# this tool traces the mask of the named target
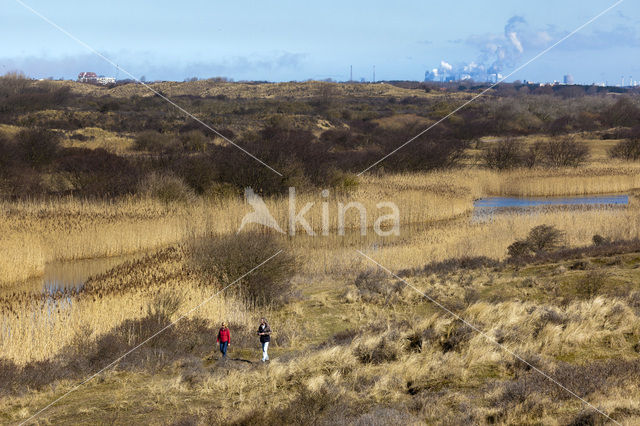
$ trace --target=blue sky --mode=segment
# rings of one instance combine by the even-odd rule
[[[468,66],[499,70],[504,75],[612,4],[614,0],[467,1],[336,1],[310,2],[275,0],[269,1],[119,1],[79,1],[22,0],[138,77],[150,79],[182,80],[193,75],[201,78],[224,76],[238,80],[260,80],[281,81],[330,78],[345,80],[349,78],[349,66],[353,65],[354,79],[371,79],[374,64],[378,80],[408,79],[421,81],[426,70],[436,68],[462,72]],[[622,76],[640,80],[640,4],[635,0],[628,0],[543,57],[510,78],[543,81],[561,80],[564,74],[572,74],[579,83],[605,82],[619,84]],[[75,78],[80,71],[93,71],[116,77],[117,70],[12,0],[3,0],[0,15],[0,74],[18,69],[33,77]]]

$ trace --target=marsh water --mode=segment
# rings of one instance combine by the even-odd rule
[[[76,289],[74,290],[80,290],[88,278],[91,276],[103,273],[122,263],[142,257],[144,253],[119,256],[76,260],[61,261],[57,261],[46,264],[44,270],[44,274],[40,276],[32,278],[24,282],[6,289],[8,292],[21,291],[49,294],[53,294],[59,291]]]
[[[629,195],[612,194],[610,195],[584,196],[544,197],[488,197],[479,199],[474,201],[473,220],[491,219],[496,214],[511,212],[521,213],[534,212],[553,207],[570,209],[571,208],[594,208],[623,207],[629,204]]]

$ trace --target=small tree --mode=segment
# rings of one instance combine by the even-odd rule
[[[520,259],[534,254],[538,254],[552,251],[561,247],[564,236],[564,232],[559,230],[553,226],[547,225],[540,225],[531,229],[527,237],[523,240],[517,240],[508,247],[508,254],[513,259]]]
[[[552,251],[560,247],[565,235],[564,232],[559,230],[553,226],[547,225],[540,225],[531,229],[526,240],[533,251],[537,253]]]

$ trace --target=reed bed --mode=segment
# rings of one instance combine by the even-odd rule
[[[525,192],[525,181],[532,180],[539,171],[515,171],[511,175],[479,170],[460,170],[455,172],[378,177],[366,176],[356,191],[350,194],[332,194],[326,201],[330,206],[331,236],[314,238],[284,238],[301,261],[300,275],[337,274],[351,275],[372,265],[354,250],[363,250],[390,269],[397,270],[419,267],[429,262],[464,256],[485,256],[501,259],[506,256],[506,247],[516,239],[524,237],[532,227],[541,224],[553,225],[566,232],[566,245],[589,245],[594,234],[626,239],[640,237],[640,208],[635,201],[627,208],[542,211],[537,213],[499,215],[491,222],[472,222],[469,217],[473,199],[492,192],[488,188],[504,192],[509,185]],[[198,200],[188,205],[178,204],[166,205],[150,199],[131,198],[114,202],[83,201],[68,199],[52,201],[6,202],[0,204],[1,219],[0,272],[4,282],[16,281],[41,272],[45,262],[53,260],[111,256],[163,247],[201,234],[236,233],[243,216],[252,210],[239,197],[219,202]],[[96,333],[107,330],[127,318],[138,318],[150,293],[148,289],[183,288],[187,300],[202,300],[201,290],[187,279],[161,282],[157,275],[149,272],[144,288],[125,289],[120,292],[89,296],[64,298],[45,302],[28,298],[21,302],[19,297],[12,301],[11,311],[3,312],[3,333],[0,355],[22,360],[43,359],[63,347],[80,327],[87,325]],[[355,231],[343,237],[336,234],[337,218],[335,211],[337,202],[361,201],[369,212],[376,212],[376,204],[381,201],[394,201],[401,211],[401,235],[395,239],[383,240],[374,236],[363,238]],[[252,314],[238,302],[212,301],[207,314],[215,322],[225,317],[244,322]],[[307,202],[317,203],[306,216],[316,231],[320,231],[323,198],[318,194],[306,193],[297,198],[298,210]],[[530,191],[575,191],[572,181],[566,178],[548,177]],[[274,216],[285,228],[288,214],[287,196],[265,200]],[[627,170],[617,177],[601,167],[598,172],[612,180],[619,179],[619,188],[633,189],[636,178]],[[359,218],[353,213],[347,217],[346,229],[358,230]],[[598,188],[596,178],[583,180],[585,189],[595,192]],[[567,175],[580,180],[579,171],[568,170]],[[568,185],[555,187],[550,182],[561,183],[563,178]],[[422,227],[410,227],[411,223],[423,223]],[[116,284],[110,283],[106,288],[117,288]]]
[[[0,284],[18,281],[42,273],[46,261],[113,256],[149,250],[178,242],[190,237],[210,233],[229,234],[237,231],[245,214],[253,210],[239,197],[215,201],[198,199],[188,204],[177,203],[168,205],[152,199],[133,197],[115,201],[86,201],[74,199],[44,201],[0,202],[0,272]],[[330,193],[328,198],[323,198],[320,191],[297,194],[296,213],[308,203],[313,203],[305,217],[315,232],[320,235],[323,225],[323,205],[327,205],[328,228],[334,235],[339,225],[338,205],[359,202],[366,212],[366,227],[371,229],[376,219],[392,212],[388,207],[377,207],[380,202],[392,202],[398,207],[401,225],[427,224],[463,217],[472,211],[474,199],[489,195],[528,196],[552,196],[628,192],[640,188],[640,166],[622,163],[618,165],[594,166],[579,169],[539,170],[519,170],[501,173],[478,169],[462,169],[444,172],[382,176],[364,176],[358,188],[350,193]],[[279,196],[264,200],[270,211],[285,232],[289,232],[289,196]],[[361,227],[359,212],[352,207],[345,215],[344,228],[353,230]],[[298,227],[297,233],[305,232]]]
[[[633,205],[626,209],[613,208],[609,209],[576,209],[561,211],[543,211],[532,214],[510,214],[500,215],[490,222],[472,222],[467,218],[434,225],[420,230],[407,229],[408,234],[398,241],[370,240],[358,239],[350,244],[346,241],[339,247],[316,247],[303,245],[302,241],[293,243],[300,254],[305,273],[348,273],[373,265],[354,250],[360,249],[393,271],[418,267],[431,262],[466,256],[484,256],[503,260],[507,255],[507,247],[517,239],[523,238],[533,227],[543,224],[553,225],[567,233],[565,243],[569,246],[591,245],[593,235],[598,234],[616,239],[632,239],[640,236],[640,213],[638,208]]]
[[[88,332],[94,338],[127,320],[145,317],[150,302],[159,294],[174,294],[181,303],[173,319],[211,297],[216,291],[214,287],[204,286],[192,275],[186,273],[184,253],[179,248],[165,250],[136,261],[127,263],[90,279],[82,292],[70,291],[60,292],[51,296],[24,292],[0,297],[0,359],[5,358],[20,364],[52,358],[79,335]],[[191,315],[206,319],[210,324],[218,324],[224,321],[251,328],[255,320],[254,307],[227,294],[214,297]]]

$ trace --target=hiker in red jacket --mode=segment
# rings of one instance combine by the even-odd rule
[[[221,327],[218,333],[217,341],[220,345],[220,351],[223,355],[223,359],[226,359],[226,354],[228,346],[230,342],[230,332],[227,326],[227,322],[223,322]]]

